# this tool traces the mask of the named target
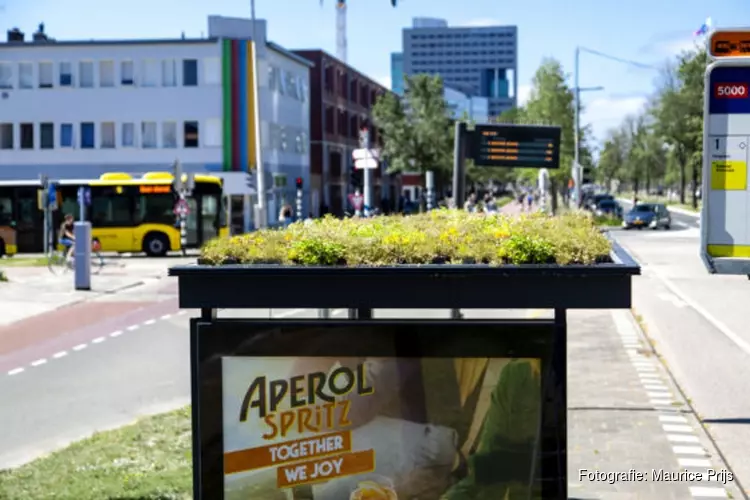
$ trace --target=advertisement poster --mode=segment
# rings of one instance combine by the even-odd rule
[[[256,357],[232,356],[222,358],[223,451],[224,489],[225,499],[282,500],[490,500],[541,498],[540,477],[541,379],[540,360],[527,358],[449,358]]]

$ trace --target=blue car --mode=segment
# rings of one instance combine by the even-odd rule
[[[656,229],[663,228],[667,230],[671,228],[671,216],[665,205],[661,204],[643,203],[638,203],[625,216],[622,225],[624,229],[630,229],[634,228],[641,229],[645,228]]]

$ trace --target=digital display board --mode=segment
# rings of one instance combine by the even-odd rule
[[[559,168],[561,128],[553,126],[500,125],[477,125],[472,133],[472,146],[471,157],[477,166],[494,167],[527,168],[542,168],[555,169]]]
[[[745,57],[750,56],[750,30],[728,30],[724,31],[715,31],[711,36],[709,46],[709,55],[715,58],[734,57]]]

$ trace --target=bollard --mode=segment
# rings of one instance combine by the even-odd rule
[[[74,234],[76,243],[74,249],[74,262],[75,268],[74,277],[76,290],[91,290],[91,240],[92,228],[90,222],[83,222],[79,221],[74,223]]]

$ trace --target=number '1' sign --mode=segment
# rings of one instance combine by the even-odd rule
[[[716,83],[714,86],[714,97],[719,98],[747,98],[750,94],[748,91],[748,83]]]

